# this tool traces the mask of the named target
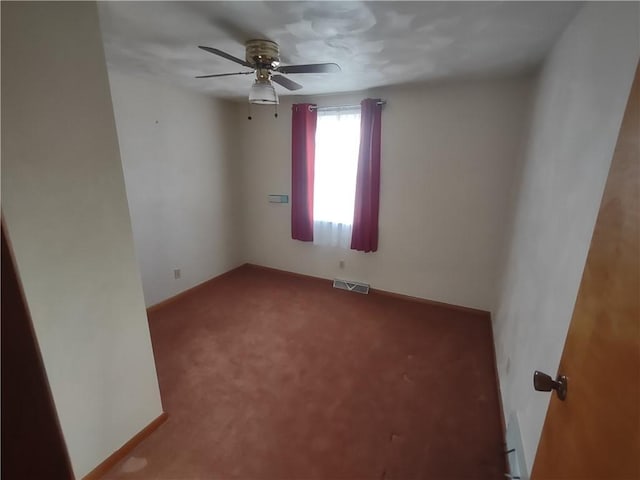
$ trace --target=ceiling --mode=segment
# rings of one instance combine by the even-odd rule
[[[379,86],[463,77],[508,74],[528,70],[540,62],[582,4],[574,2],[249,2],[237,1],[215,2],[119,2],[99,2],[100,21],[109,68],[122,72],[156,78],[161,81],[224,97],[236,98],[245,97],[253,80],[251,75],[210,79],[193,79],[196,75],[242,71],[243,67],[198,49],[198,45],[212,46],[244,59],[244,41],[254,38],[266,38],[280,43],[281,64],[335,62],[343,68],[341,74],[306,74],[290,75],[291,79],[305,86],[295,94],[320,94],[361,90]],[[278,94],[290,93],[277,85]]]

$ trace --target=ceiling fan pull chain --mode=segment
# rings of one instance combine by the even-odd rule
[[[275,111],[274,117],[277,118],[278,118],[278,104],[276,103],[275,105],[274,103]]]
[[[248,119],[248,120],[252,120],[251,111],[251,103],[247,103]]]

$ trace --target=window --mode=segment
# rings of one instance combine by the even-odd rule
[[[351,237],[351,225],[353,221],[359,146],[360,140],[360,107],[350,109],[339,109],[319,110],[317,120],[314,184],[314,244],[348,247]]]

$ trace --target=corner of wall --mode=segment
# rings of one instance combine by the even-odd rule
[[[532,390],[531,376],[536,368],[554,374],[559,363],[616,140],[640,51],[638,41],[638,4],[596,2],[583,6],[549,53],[536,82],[534,104],[512,216],[508,246],[504,250],[502,276],[494,310],[494,338],[498,360],[499,379],[506,420],[514,413],[519,419],[526,464],[532,468],[547,409],[549,398]]]

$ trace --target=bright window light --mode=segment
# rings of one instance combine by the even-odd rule
[[[314,221],[350,225],[353,221],[358,158],[360,135],[360,108],[350,110],[336,110],[318,111],[316,134],[316,148],[314,182]]]

